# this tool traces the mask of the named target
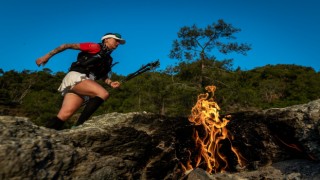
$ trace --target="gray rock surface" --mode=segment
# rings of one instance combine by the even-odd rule
[[[57,131],[34,125],[28,118],[5,116],[0,116],[0,179],[316,179],[320,177],[320,99],[306,104],[283,108],[276,108],[258,112],[244,112],[234,113],[228,126],[229,131],[235,136],[233,145],[238,148],[247,161],[247,166],[240,170],[230,157],[230,171],[225,173],[209,174],[199,167],[185,175],[181,170],[180,163],[186,160],[186,151],[192,147],[192,132],[193,126],[189,124],[187,118],[175,117],[166,117],[149,113],[112,113],[94,117],[78,128]]]
[[[4,116],[0,117],[0,179],[8,179],[12,178],[17,179],[31,178],[38,179],[136,179],[154,177],[164,178],[173,170],[177,163],[177,159],[174,157],[174,125],[183,122],[176,119],[171,119],[147,113],[129,113],[125,114],[117,113],[113,113],[96,117],[81,126],[74,129],[68,129],[60,131],[53,130],[37,126],[26,118],[22,117],[14,117]],[[161,164],[165,164],[165,170],[155,168],[161,167]]]

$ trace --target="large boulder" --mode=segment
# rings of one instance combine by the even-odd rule
[[[21,179],[32,177],[36,179],[135,179],[154,177],[162,179],[167,176],[171,176],[172,170],[178,165],[178,160],[174,157],[175,153],[175,126],[180,124],[187,123],[186,119],[172,118],[168,118],[161,116],[148,113],[112,113],[95,117],[81,126],[73,129],[67,129],[60,131],[45,128],[34,125],[28,118],[20,117],[4,116],[0,117],[0,175],[1,179],[8,179],[12,178]]]
[[[247,179],[276,177],[281,178],[319,178],[320,170],[319,160],[320,156],[320,99],[306,104],[293,106],[285,108],[275,108],[257,112],[242,112],[231,114],[231,120],[227,127],[230,133],[234,135],[234,139],[232,143],[246,159],[246,166],[241,168],[230,168],[230,172],[225,173],[209,174],[199,167],[188,173],[182,171],[180,164],[186,160],[185,152],[193,146],[192,132],[195,127],[184,117],[169,117],[148,113],[113,113],[96,116],[77,128],[58,131],[37,126],[26,117],[0,116],[0,179],[179,179],[184,178],[193,179],[242,178]],[[237,166],[234,162],[229,165]]]

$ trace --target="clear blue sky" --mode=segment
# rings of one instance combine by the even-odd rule
[[[125,75],[134,71],[142,65],[160,58],[162,70],[168,65],[173,65],[176,61],[168,57],[173,40],[177,38],[177,33],[181,27],[195,24],[202,28],[221,19],[242,30],[236,35],[238,42],[245,42],[253,45],[247,56],[232,54],[226,57],[215,55],[222,58],[234,58],[234,68],[239,66],[243,71],[269,64],[294,64],[311,67],[318,71],[320,70],[320,61],[319,57],[320,47],[320,0],[169,0],[117,0],[111,1],[103,0],[3,0],[0,3],[0,33],[1,41],[0,56],[0,66],[4,71],[13,70],[20,71],[25,70],[42,70],[35,65],[36,59],[63,43],[99,42],[102,35],[108,32],[118,32],[128,41],[124,46],[120,46],[113,54],[114,60],[121,62],[113,68],[115,73]],[[53,57],[45,67],[50,69],[54,72],[61,71],[67,71],[70,65],[76,59],[77,51],[68,50]]]

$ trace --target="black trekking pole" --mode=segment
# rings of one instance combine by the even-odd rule
[[[141,74],[154,69],[158,67],[160,64],[159,60],[156,60],[156,61],[148,63],[148,64],[142,66],[141,68],[134,72],[126,76],[126,78],[120,81],[122,83],[127,81]]]

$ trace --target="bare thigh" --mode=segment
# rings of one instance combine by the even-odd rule
[[[70,93],[70,92],[65,94],[62,105],[59,112],[57,116],[58,117],[62,120],[64,120],[64,121],[70,118],[81,106],[84,100],[82,97],[74,93]]]
[[[89,79],[88,79],[79,83],[72,88],[72,91],[76,93],[77,94],[83,95],[91,97],[99,96],[101,98],[105,100],[108,98],[109,94],[106,89],[101,86],[101,85],[94,81]]]

